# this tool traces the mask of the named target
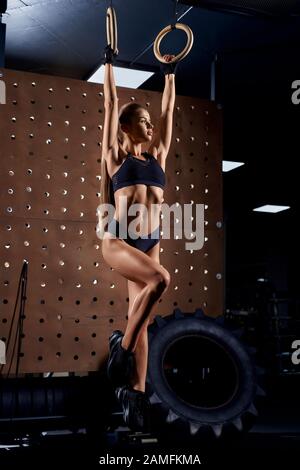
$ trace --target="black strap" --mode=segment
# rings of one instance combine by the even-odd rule
[[[173,31],[176,27],[177,19],[178,14],[177,9],[178,0],[174,0],[174,20],[171,24],[171,28]]]

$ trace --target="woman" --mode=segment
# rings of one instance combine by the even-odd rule
[[[128,283],[129,302],[127,327],[124,334],[118,330],[114,331],[109,340],[110,350],[107,373],[116,388],[116,393],[124,412],[124,420],[131,429],[144,430],[148,425],[149,401],[145,393],[148,353],[147,328],[150,314],[160,298],[166,291],[170,282],[170,274],[159,262],[159,231],[160,211],[165,183],[166,160],[171,141],[174,103],[175,103],[175,74],[176,64],[164,64],[160,67],[165,75],[165,84],[158,130],[154,138],[150,114],[146,108],[135,102],[124,104],[119,113],[117,95],[113,71],[114,55],[111,48],[107,46],[105,56],[104,102],[105,112],[102,147],[101,203],[111,202],[115,207],[114,217],[104,232],[102,244],[102,254],[106,263],[127,279]],[[135,230],[126,228],[137,217],[128,215],[128,208],[135,203],[141,204],[144,210]],[[149,146],[147,152],[141,152],[144,144]],[[164,59],[168,61],[175,56],[166,55]],[[126,214],[128,225],[122,223]],[[121,204],[122,197],[127,203]],[[119,138],[120,131],[123,138]]]

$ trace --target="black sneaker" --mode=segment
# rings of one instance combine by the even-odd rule
[[[131,352],[123,348],[121,344],[124,334],[119,330],[115,330],[112,334],[109,339],[110,349],[110,354],[108,359],[107,370],[107,374],[112,383],[115,387],[122,386],[128,384],[132,376],[134,368],[134,354]]]
[[[115,348],[116,344],[120,337],[123,338],[124,335],[122,331],[118,330],[114,330],[109,338],[109,344],[110,352]]]
[[[123,413],[123,418],[125,423],[131,430],[136,431],[140,431],[145,432],[149,431],[150,427],[150,403],[147,395],[143,392],[134,389],[129,386],[124,386],[116,389],[116,396],[118,400],[122,407]]]

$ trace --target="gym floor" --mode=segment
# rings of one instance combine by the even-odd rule
[[[119,425],[114,429],[101,434],[88,435],[85,429],[79,429],[75,432],[69,430],[55,430],[44,432],[34,431],[27,433],[0,433],[0,461],[3,469],[15,468],[21,465],[29,465],[33,468],[42,468],[59,464],[60,468],[64,465],[85,465],[88,469],[99,468],[99,462],[110,459],[112,468],[121,468],[116,464],[112,463],[114,458],[121,457],[133,458],[131,468],[139,468],[148,457],[153,459],[153,463],[163,457],[170,459],[175,456],[182,461],[183,455],[191,459],[199,459],[202,464],[210,465],[214,464],[239,465],[251,464],[256,465],[263,463],[271,464],[293,465],[298,456],[300,441],[300,412],[297,395],[299,387],[300,378],[286,377],[277,381],[272,393],[268,398],[253,428],[247,433],[235,433],[233,438],[228,436],[215,439],[211,434],[195,439],[185,439],[179,436],[176,442],[172,436],[168,442],[168,436],[161,438],[154,434],[133,433],[119,421]]]

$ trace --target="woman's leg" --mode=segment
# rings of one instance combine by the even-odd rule
[[[155,303],[158,301],[161,296],[167,289],[170,282],[170,276],[167,270],[156,261],[145,253],[127,244],[123,239],[103,239],[102,246],[102,253],[106,263],[126,278],[137,283],[142,287],[140,293],[135,297],[122,342],[123,348],[135,352],[139,337]]]
[[[149,322],[149,318],[145,323],[145,325],[140,333],[139,338],[135,351],[135,365],[136,365],[133,376],[131,381],[131,385],[133,389],[138,390],[145,392],[145,387],[147,371],[148,361],[148,336],[147,327]]]
[[[135,361],[136,367],[133,378],[131,384],[134,389],[142,391],[145,391],[145,385],[147,372],[148,360],[148,332],[147,328],[149,323],[149,316],[143,328],[139,336],[135,351]],[[133,303],[137,295],[142,291],[143,285],[141,285],[132,281],[128,280],[128,291],[129,299],[128,314],[128,318],[130,317],[132,309]],[[160,244],[158,242],[154,247],[147,251],[147,255],[159,263],[159,248]],[[155,306],[157,302],[153,305]]]
[[[135,367],[131,383],[132,388],[145,392],[145,387],[148,362],[148,331],[149,317],[145,322],[140,332],[138,340],[136,345],[135,352]],[[141,292],[142,288],[138,284],[128,281],[129,300],[128,317],[129,319],[132,311],[132,307],[135,297]]]

